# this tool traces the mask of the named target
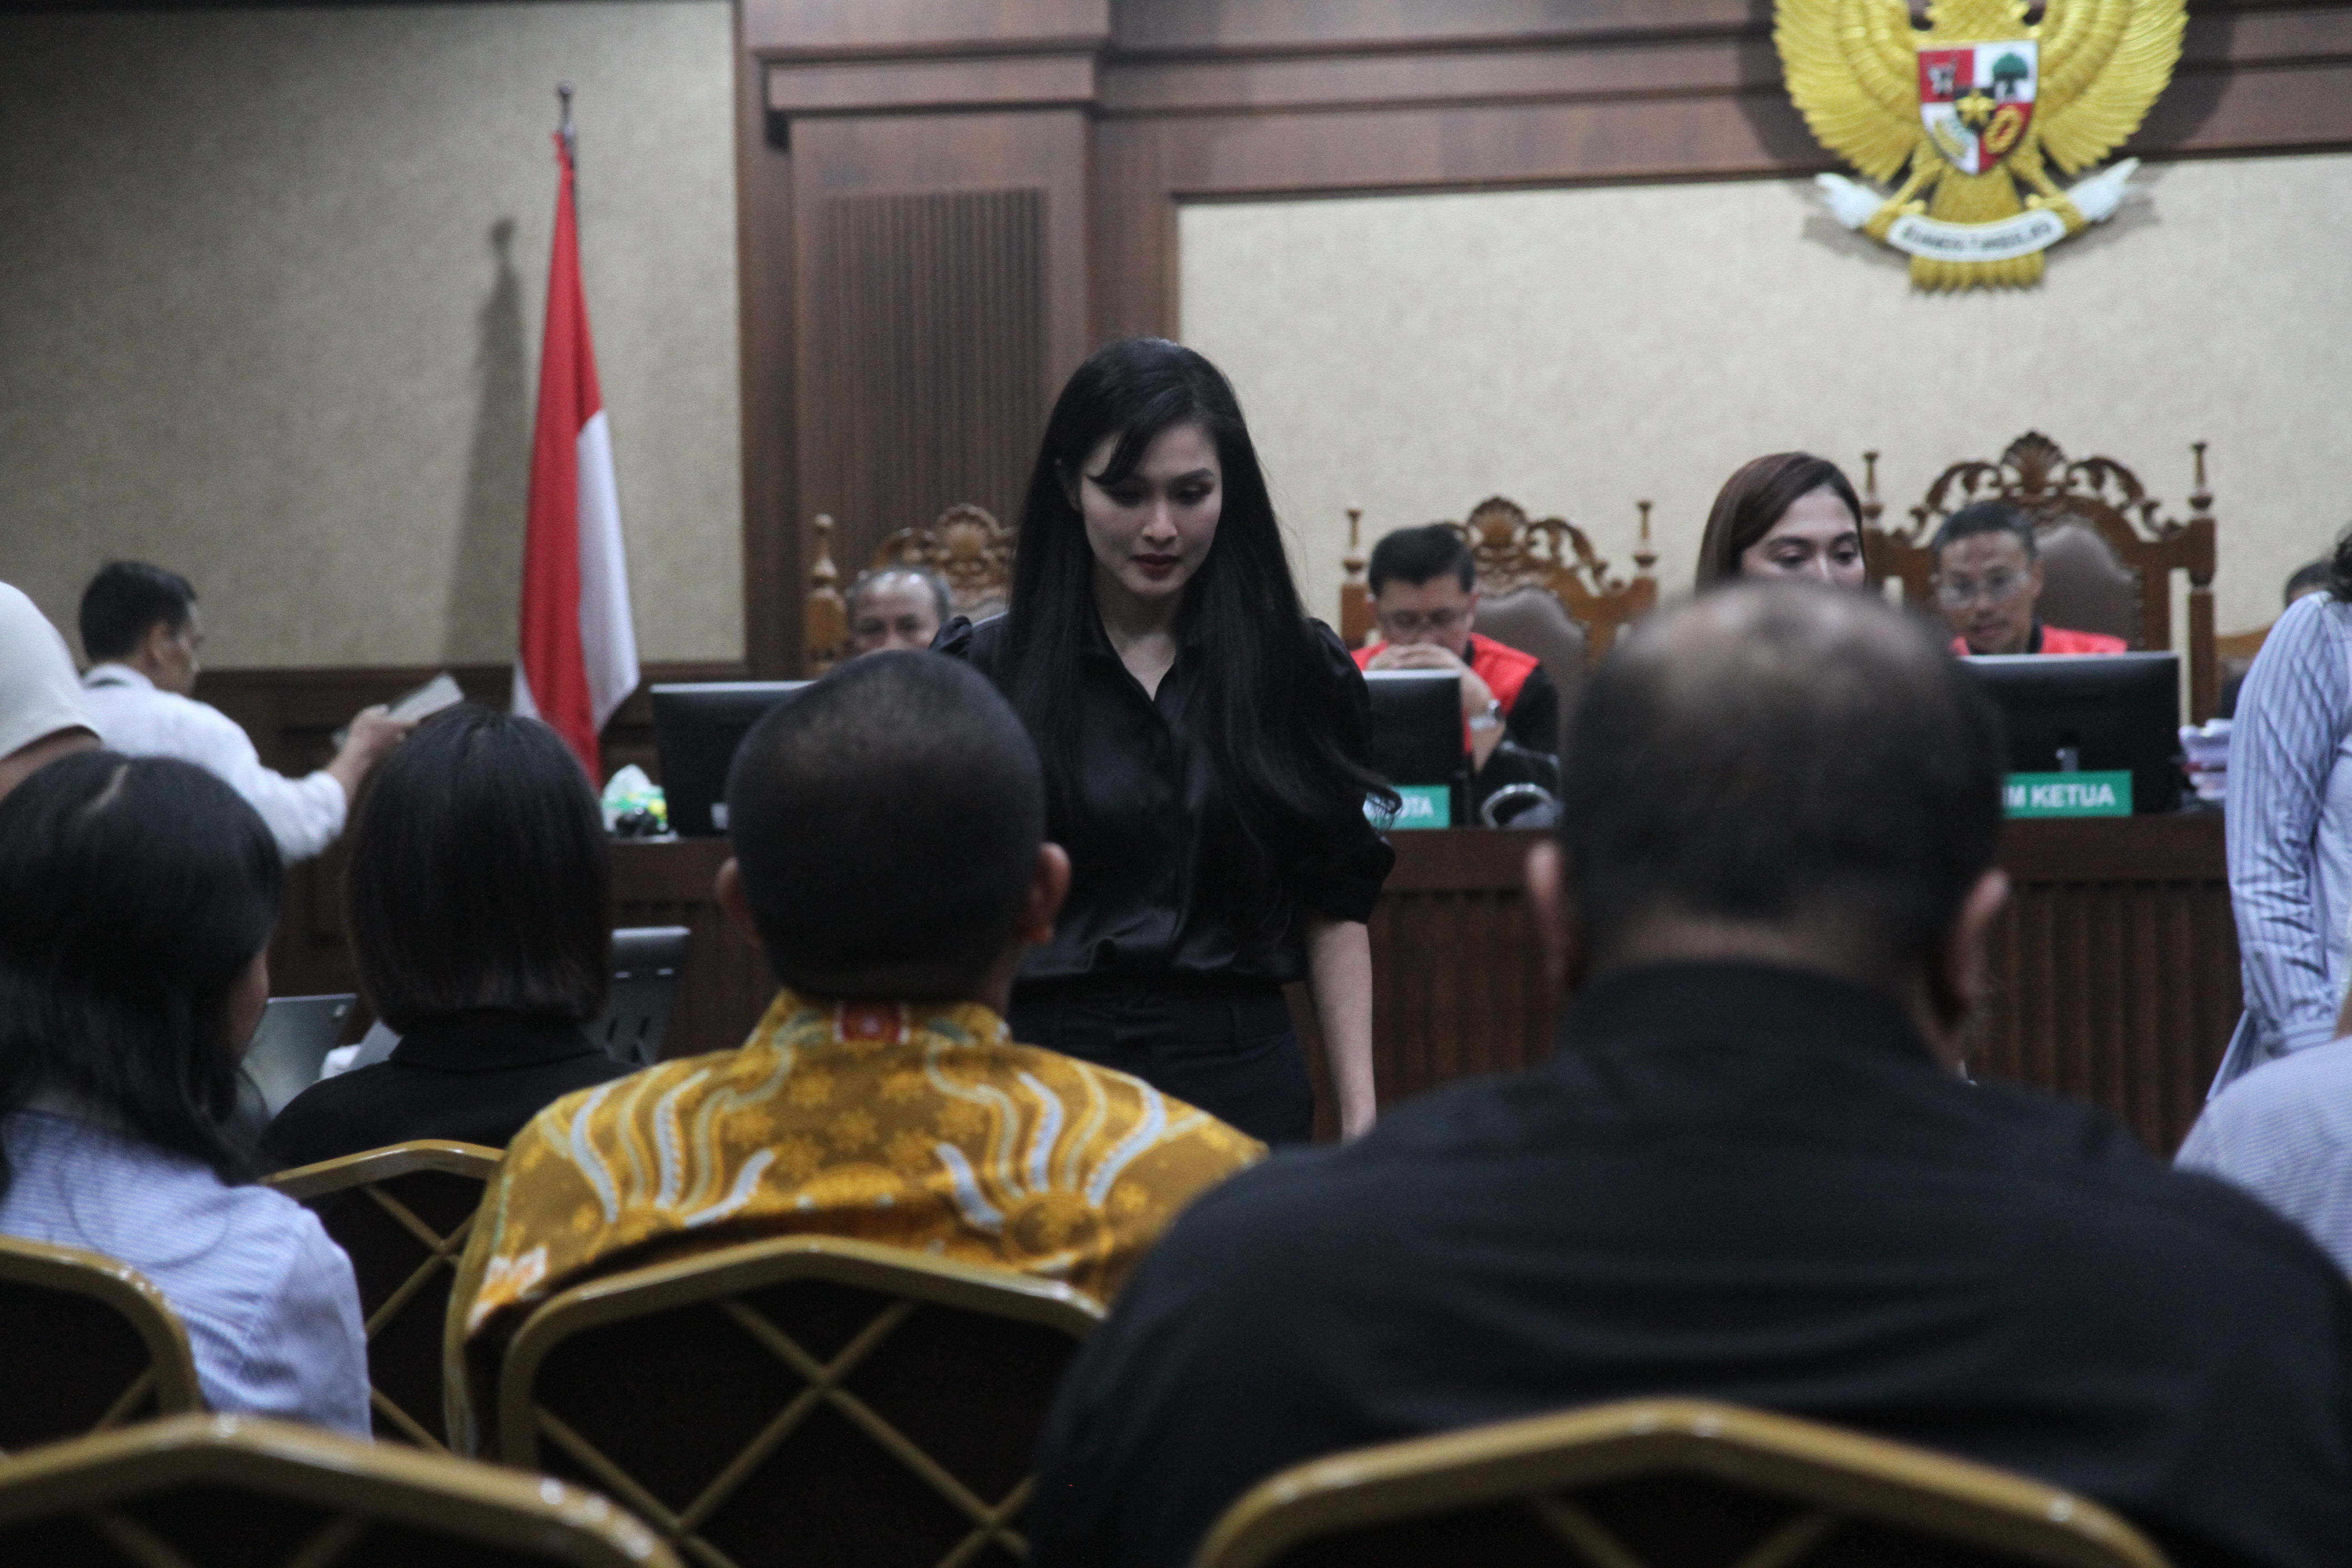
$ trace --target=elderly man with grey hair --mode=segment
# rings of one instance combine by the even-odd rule
[[[1591,679],[1570,732],[1559,836],[1530,855],[1528,887],[1555,973],[1572,995],[1551,1060],[1519,1076],[1461,1083],[1394,1110],[1355,1145],[1278,1157],[1202,1197],[1146,1261],[1066,1378],[1043,1442],[1030,1532],[1039,1567],[1184,1564],[1221,1511],[1285,1467],[1349,1447],[1629,1397],[1696,1395],[1827,1421],[2017,1471],[2091,1496],[2142,1525],[2179,1563],[2343,1564],[2352,1535],[2352,1289],[2295,1229],[2221,1183],[2168,1170],[2097,1110],[1964,1077],[1960,1069],[2006,879],[1996,865],[2003,753],[1988,699],[1926,628],[1863,595],[1743,584],[1670,607],[1637,627]]]

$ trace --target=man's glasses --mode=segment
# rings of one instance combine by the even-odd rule
[[[1454,631],[1464,625],[1467,617],[1465,612],[1448,609],[1424,613],[1412,611],[1379,612],[1377,617],[1381,626],[1393,636],[1411,636],[1426,629],[1442,635]]]
[[[2005,572],[1993,572],[1979,580],[1962,576],[1943,577],[1938,580],[1935,590],[1938,602],[1947,608],[1957,609],[1964,607],[1980,597],[1996,604],[2007,602],[2023,590],[2029,580],[2028,575]]]

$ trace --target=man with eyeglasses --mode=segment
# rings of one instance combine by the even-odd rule
[[[1485,768],[1505,739],[1529,751],[1557,755],[1559,712],[1559,693],[1535,657],[1474,632],[1478,597],[1469,545],[1455,530],[1443,523],[1394,531],[1379,541],[1369,560],[1368,577],[1381,639],[1353,653],[1358,665],[1368,671],[1423,669],[1456,671],[1460,677],[1465,740],[1474,775]]]
[[[2120,637],[2044,626],[2035,611],[2045,579],[2032,523],[2019,509],[1996,500],[1971,503],[1948,516],[1932,541],[1937,603],[1955,635],[1951,652],[1959,655],[2096,655],[2126,652],[2126,645]]]

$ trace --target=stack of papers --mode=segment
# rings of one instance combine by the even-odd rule
[[[2182,726],[2179,731],[2184,757],[2184,769],[2199,800],[2221,803],[2226,796],[2228,760],[2232,721],[2217,717],[2202,726]]]

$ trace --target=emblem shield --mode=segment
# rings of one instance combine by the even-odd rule
[[[1979,175],[1994,168],[2023,141],[2033,112],[2039,77],[2038,41],[2021,38],[1947,47],[1927,47],[1917,50],[1919,113],[1929,137],[1946,161],[1961,173]]]

